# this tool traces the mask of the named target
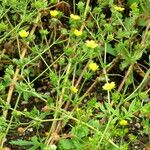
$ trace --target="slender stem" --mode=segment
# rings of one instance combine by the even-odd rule
[[[17,80],[18,75],[20,71],[19,67],[18,69],[17,67],[13,77],[11,85],[10,85],[7,97],[6,101],[9,105],[10,104],[13,92],[14,91]],[[26,53],[27,49],[28,48],[24,47],[22,52],[20,60],[21,59],[23,59]],[[9,110],[6,110],[3,112],[3,115],[6,119],[8,111]]]
[[[97,148],[99,148],[101,143],[104,138],[105,135],[107,131],[111,121],[112,121],[112,115],[109,119],[109,120],[105,129],[103,133],[99,142],[97,146]]]
[[[10,119],[9,123],[5,132],[5,136],[2,138],[5,139],[11,125],[13,118],[13,114]],[[17,106],[19,102],[21,95],[22,94],[19,94],[17,100],[15,104],[15,106],[12,113],[15,111],[16,111]],[[4,139],[1,144],[1,149],[3,147],[4,141]]]
[[[127,79],[133,68],[133,64],[131,64],[128,69],[120,85],[118,89],[118,91],[119,93],[122,89],[125,83],[125,82]]]
[[[87,69],[88,65],[88,63],[87,63],[84,68],[82,72],[75,85],[75,87],[79,87],[78,86],[81,81],[84,74]]]
[[[138,87],[126,98],[124,99],[124,103],[125,102],[131,99],[134,94],[140,89],[145,82],[145,81],[149,79],[150,69],[149,69],[145,75],[142,81]]]
[[[148,27],[146,27],[144,35],[143,34],[141,44],[143,47],[146,40],[147,35],[150,28],[150,19],[147,26]]]
[[[48,134],[52,136],[49,138],[47,143],[50,144],[52,144],[54,141],[53,137],[53,133],[57,131],[54,131],[57,129],[58,125],[56,125],[57,123],[57,121],[53,121],[51,128],[49,132],[50,133]],[[58,113],[57,109],[58,110],[62,107],[62,101],[64,96],[65,90],[65,86],[64,88],[63,86],[62,90],[61,94],[62,93],[59,99],[58,104],[56,102],[56,108],[57,108],[55,111],[55,116],[54,114],[55,117],[53,118],[57,118],[58,114]],[[66,76],[66,77],[64,81],[64,83],[66,83],[68,79],[70,72],[71,65],[72,65],[70,61],[67,67]],[[58,124],[60,124],[59,121]]]

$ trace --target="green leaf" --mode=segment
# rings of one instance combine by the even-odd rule
[[[28,101],[31,96],[32,95],[28,92],[23,92],[23,97],[25,101]]]
[[[100,129],[101,125],[100,126],[99,120],[90,119],[92,120],[89,121],[89,125],[90,125],[95,128],[98,129]]]
[[[74,146],[71,140],[67,139],[61,139],[58,144],[59,149],[62,150],[70,150],[74,149]]]
[[[57,3],[57,0],[50,0],[50,3],[54,4]]]
[[[125,61],[121,62],[120,66],[119,66],[121,70],[123,70],[131,63],[129,61],[123,60]]]
[[[113,47],[109,44],[107,44],[107,53],[113,55],[111,56],[116,56],[117,54],[114,48],[111,48]]]
[[[138,4],[140,1],[138,0],[129,0],[127,1],[129,5],[130,5],[135,2]]]
[[[78,139],[71,139],[72,142],[75,147],[76,150],[83,150],[83,146],[79,141]]]
[[[117,91],[116,91],[112,93],[112,98],[115,103],[118,103],[121,98],[121,93]]]
[[[33,7],[35,7],[37,9],[41,9],[46,8],[48,4],[47,3],[46,1],[39,0],[33,3]]]
[[[5,87],[1,82],[0,84],[0,91],[2,91],[6,88]]]
[[[0,25],[0,32],[5,31],[7,27],[7,25],[3,22],[1,22]]]
[[[139,18],[137,22],[138,25],[143,27],[147,25],[148,21],[149,20],[145,20],[144,18]]]
[[[57,86],[59,79],[56,73],[55,72],[51,72],[49,75],[51,82],[54,86]]]
[[[141,112],[142,116],[149,116],[150,114],[150,110],[149,112],[150,108],[150,102],[148,102],[148,103],[144,105],[141,109]]]
[[[134,62],[138,60],[142,57],[143,51],[139,50],[137,52],[136,50],[132,58],[132,59]]]
[[[6,119],[4,117],[0,117],[0,136],[1,138],[1,134],[4,133],[5,133],[6,130],[8,125],[6,122]]]
[[[146,99],[149,97],[147,91],[141,92],[140,90],[138,97],[139,95],[139,97],[141,100]]]
[[[24,146],[34,145],[35,144],[31,141],[21,140],[18,140],[14,141],[8,142],[13,145]]]
[[[133,70],[129,75],[126,81],[125,80],[126,85],[134,84],[133,83],[134,81]]]
[[[78,125],[75,127],[73,127],[71,133],[75,135],[79,138],[82,138],[88,135],[89,131],[88,127],[82,125]]]
[[[85,3],[80,1],[77,5],[77,7],[81,14],[82,13],[85,11]]]

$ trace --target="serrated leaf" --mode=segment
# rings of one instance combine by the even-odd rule
[[[107,53],[113,55],[111,56],[116,56],[117,54],[114,48],[111,48],[113,47],[109,44],[107,44]]]
[[[131,63],[125,60],[124,61],[123,60],[119,66],[122,71]]]
[[[34,145],[35,144],[31,141],[21,140],[18,140],[14,141],[8,142],[13,145],[24,146]]]
[[[58,144],[60,150],[70,150],[74,149],[74,146],[71,140],[67,139],[61,139]]]
[[[138,4],[140,1],[138,0],[128,0],[128,4],[130,5],[135,2]]]
[[[89,131],[88,127],[82,125],[78,125],[78,126],[72,128],[72,129],[71,133],[78,137],[78,138],[82,138],[88,135]]]
[[[98,129],[100,128],[100,125],[99,120],[91,120],[89,121],[89,125],[90,125],[95,128]]]
[[[72,142],[76,150],[83,150],[83,145],[78,141],[80,140],[75,139],[71,139]]]

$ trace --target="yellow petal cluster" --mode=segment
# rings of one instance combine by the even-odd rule
[[[74,31],[74,34],[77,36],[81,36],[82,35],[82,31],[77,30],[76,28]]]
[[[55,17],[60,13],[56,10],[52,10],[51,9],[50,14],[52,17]]]
[[[115,82],[111,82],[109,83],[105,83],[105,84],[102,88],[105,90],[110,91],[115,88]]]
[[[134,10],[138,8],[138,4],[135,2],[131,4],[130,8],[133,10]]]
[[[19,30],[19,36],[23,38],[26,38],[29,34],[30,33],[25,30],[21,30],[20,32]]]
[[[74,86],[73,85],[70,89],[73,94],[77,93],[78,91],[78,89]]]
[[[115,6],[114,5],[114,9],[121,12],[125,9],[123,7]]]
[[[97,71],[99,67],[96,63],[92,62],[88,64],[90,65],[88,66],[90,70],[95,71]]]
[[[86,43],[87,46],[91,48],[95,48],[99,45],[93,40],[87,40]]]
[[[80,20],[80,16],[72,14],[70,16],[71,19],[76,20]]]
[[[128,125],[128,122],[126,120],[122,120],[118,123],[122,126],[124,126]]]

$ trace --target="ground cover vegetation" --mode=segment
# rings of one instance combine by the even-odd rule
[[[150,101],[149,96],[150,78],[150,12],[149,8],[150,4],[150,0],[68,0],[64,1],[58,0],[0,0],[0,116],[0,150],[92,150],[150,150]]]

